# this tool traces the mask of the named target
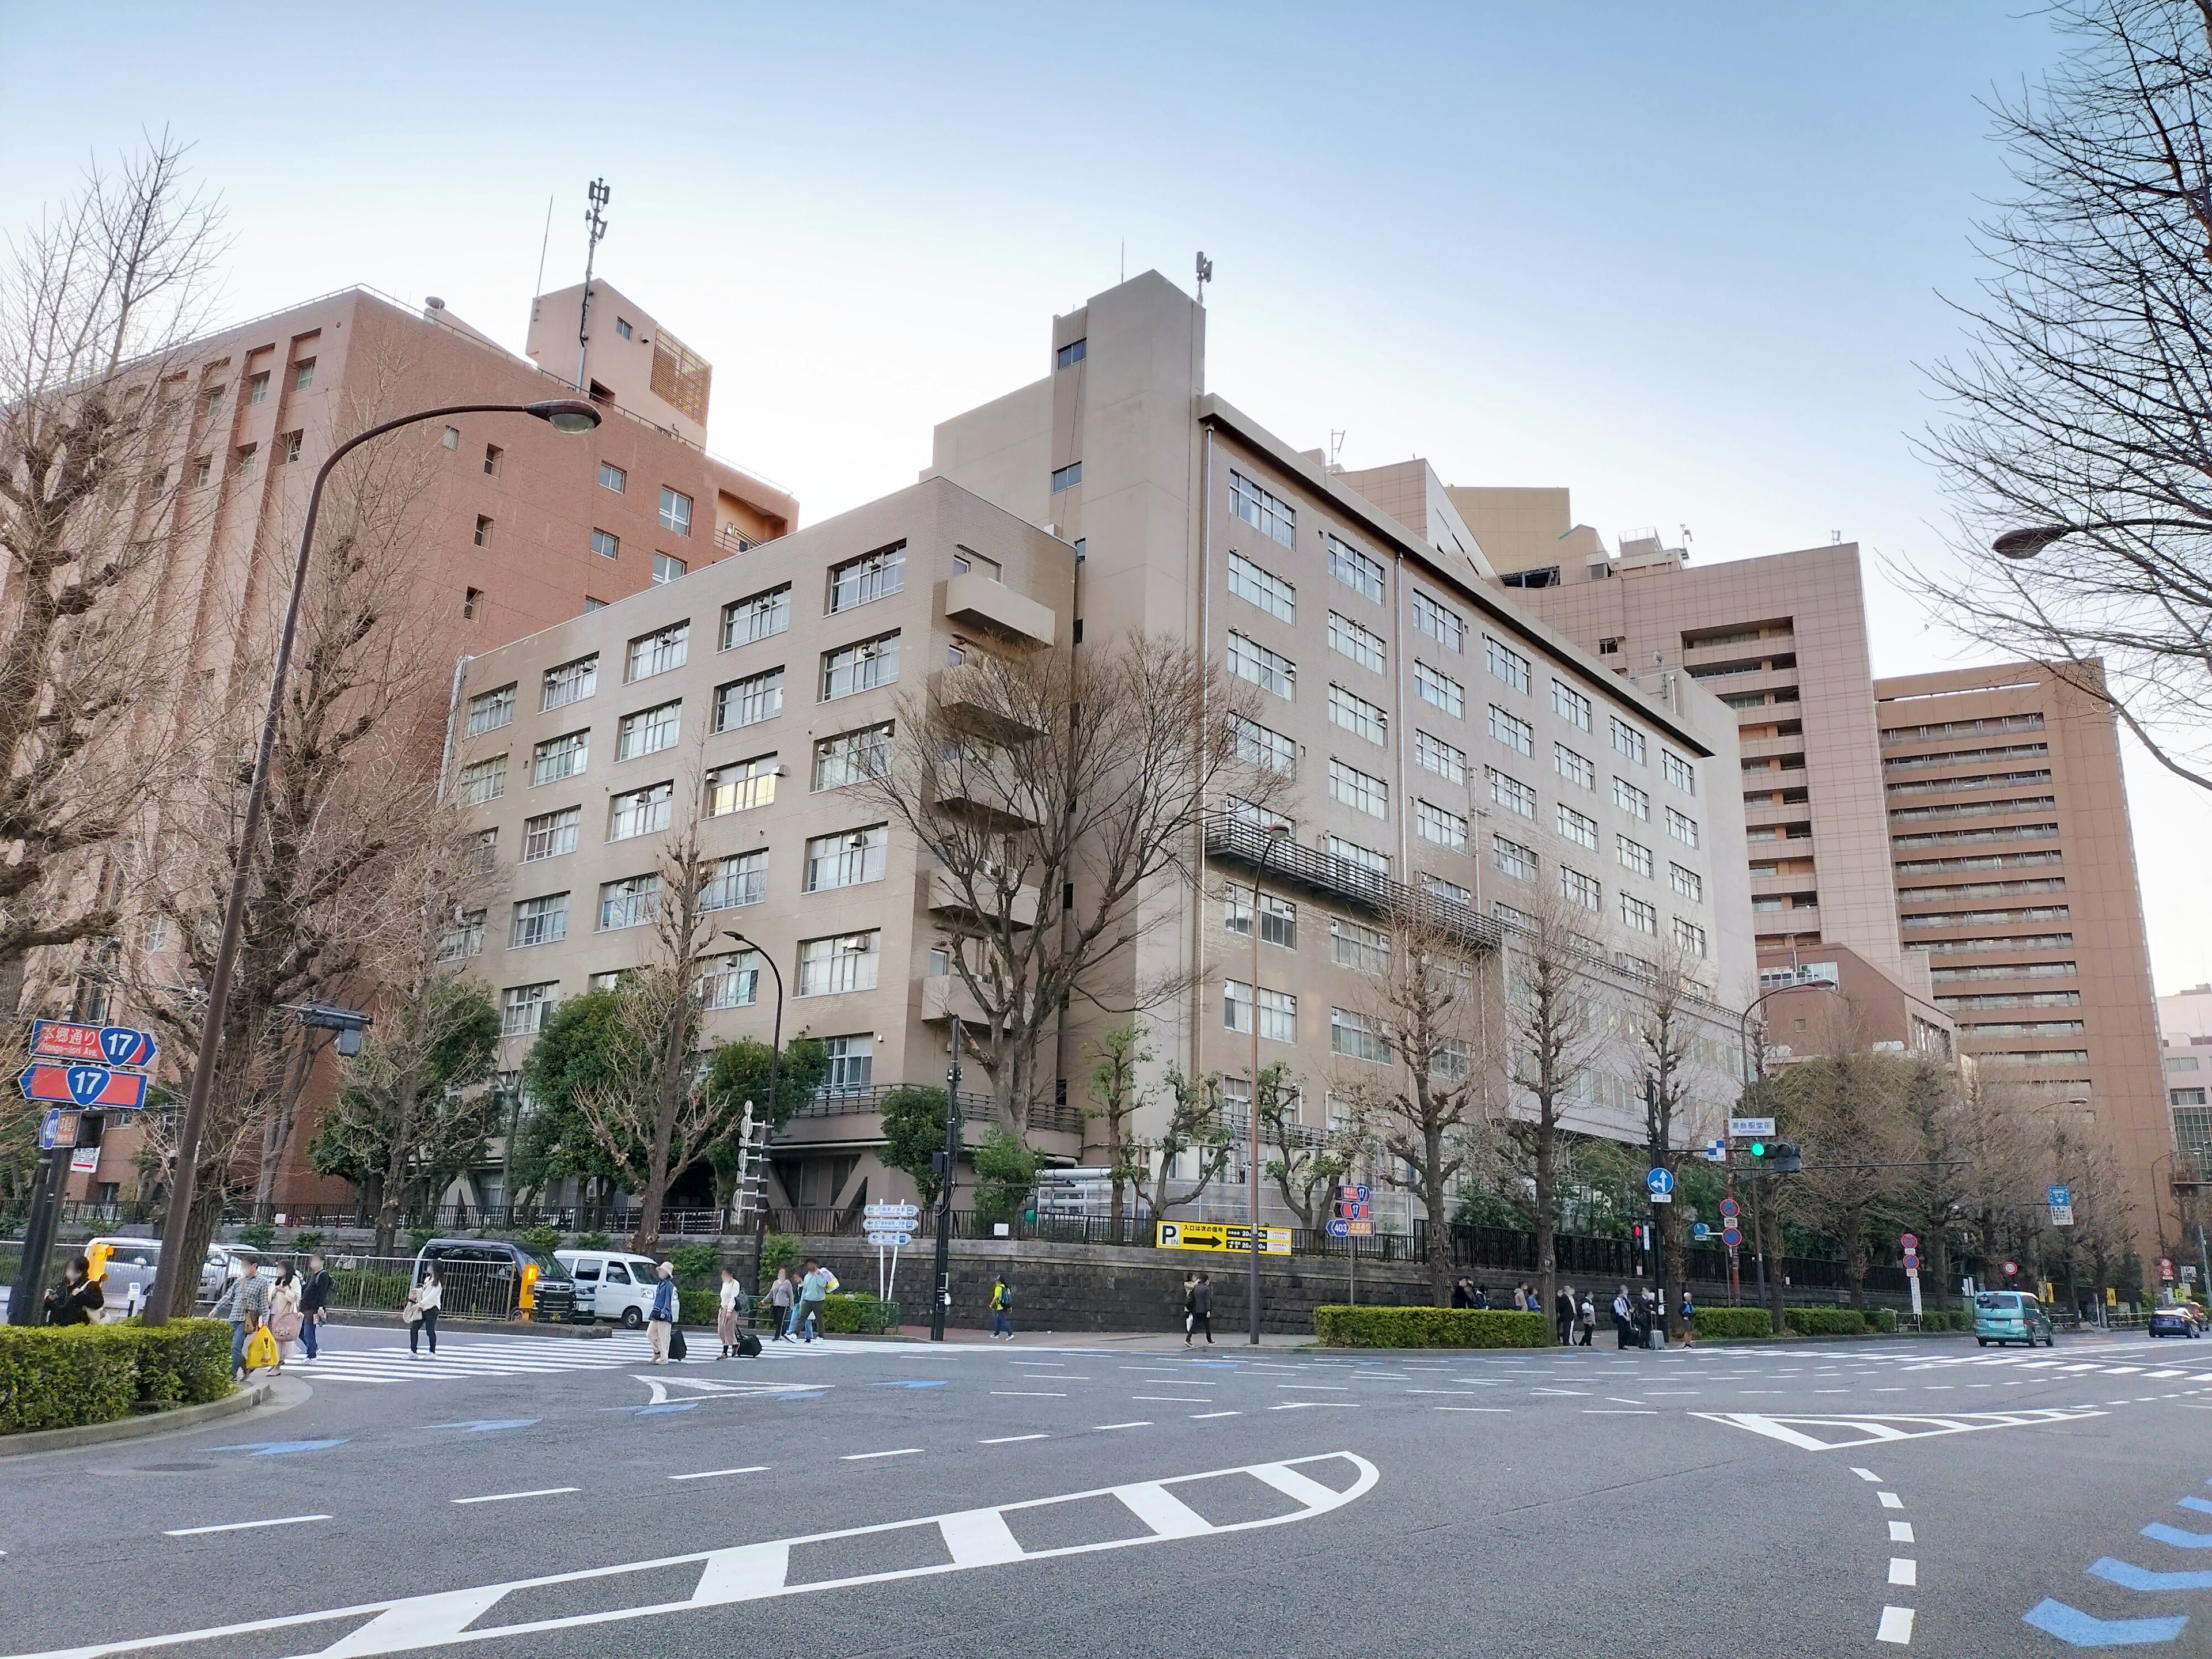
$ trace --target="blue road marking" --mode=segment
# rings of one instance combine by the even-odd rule
[[[540,1419],[486,1419],[424,1425],[428,1429],[436,1430],[454,1429],[477,1433],[489,1432],[532,1425]]]
[[[823,1397],[824,1390],[815,1390],[800,1392],[781,1393],[774,1396],[779,1403],[792,1403],[816,1400]]]
[[[902,1389],[927,1389],[947,1386],[946,1380],[907,1379],[896,1379],[875,1382],[875,1386]]]
[[[2087,1570],[2090,1574],[2129,1589],[2143,1591],[2212,1589],[2212,1571],[2152,1571],[2112,1558],[2102,1558]]]
[[[654,1414],[685,1412],[696,1408],[697,1401],[654,1403],[636,1409],[636,1414]]]
[[[2154,1522],[2145,1526],[2142,1530],[2142,1535],[2181,1548],[2212,1548],[2212,1533],[2201,1533],[2178,1528],[2162,1522]]]
[[[2096,1618],[2056,1600],[2046,1598],[2024,1615],[2024,1622],[2075,1647],[2108,1647],[2168,1642],[2177,1638],[2187,1623],[2186,1614],[2164,1618],[2108,1620]]]
[[[250,1443],[209,1449],[217,1452],[232,1451],[248,1452],[258,1457],[324,1449],[346,1443],[344,1438],[306,1440],[288,1442]]]
[[[2191,1496],[2185,1496],[2178,1500],[2179,1506],[2197,1511],[2212,1513],[2212,1502]]]

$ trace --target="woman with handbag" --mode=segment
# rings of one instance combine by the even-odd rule
[[[653,1364],[665,1364],[669,1361],[678,1305],[672,1264],[664,1261],[658,1265],[653,1302],[647,1325]]]
[[[434,1267],[425,1265],[422,1280],[410,1293],[402,1316],[410,1327],[410,1354],[419,1356],[419,1340],[427,1334],[430,1355],[436,1357],[436,1318],[441,1301],[442,1286]]]
[[[293,1356],[301,1328],[301,1287],[295,1267],[289,1261],[281,1268],[270,1292],[267,1313],[267,1325],[276,1344],[278,1358],[275,1369],[281,1371],[285,1359]]]

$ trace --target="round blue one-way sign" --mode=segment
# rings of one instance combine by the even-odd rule
[[[1647,1176],[1647,1189],[1653,1194],[1671,1194],[1675,1185],[1675,1177],[1671,1171],[1662,1167],[1650,1169]]]

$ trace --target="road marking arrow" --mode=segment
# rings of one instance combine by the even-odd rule
[[[2112,1558],[2103,1558],[2087,1569],[2091,1575],[2138,1591],[2212,1589],[2212,1571],[2152,1571]]]
[[[347,1443],[343,1438],[260,1443],[250,1443],[209,1449],[215,1452],[234,1451],[248,1452],[257,1456],[276,1455],[324,1449]]]
[[[2107,1620],[2097,1618],[2055,1600],[2046,1598],[2024,1615],[2024,1622],[2075,1647],[2107,1647],[2172,1641],[2187,1624],[2186,1615],[2161,1618]]]
[[[2201,1533],[2177,1528],[2162,1522],[2154,1522],[2142,1528],[2142,1535],[2181,1548],[2212,1548],[2212,1534]]]
[[[531,1425],[540,1419],[486,1419],[425,1425],[428,1429],[458,1429],[477,1433],[491,1432]]]

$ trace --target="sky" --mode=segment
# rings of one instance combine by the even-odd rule
[[[0,0],[0,228],[27,224],[82,172],[164,126],[193,141],[200,175],[227,200],[234,243],[222,315],[237,320],[358,283],[417,304],[427,295],[519,351],[532,292],[581,278],[585,185],[603,175],[613,192],[598,270],[715,365],[710,448],[796,494],[810,522],[902,486],[927,464],[932,424],[1044,373],[1051,316],[1151,267],[1188,288],[1196,252],[1210,255],[1208,385],[1303,448],[1340,433],[1350,467],[1425,455],[1451,483],[1571,486],[1576,516],[1605,535],[1656,526],[1704,564],[1852,538],[1863,547],[1876,673],[1955,667],[1986,654],[1938,628],[1890,574],[1897,560],[1944,558],[1937,479],[1911,443],[1935,415],[1923,367],[1955,350],[1978,267],[1970,223],[2008,182],[1979,101],[2039,75],[2063,44],[2030,6],[1705,3],[1053,5],[664,3],[652,7],[385,3],[373,9],[108,3],[97,26],[131,51],[87,53],[85,10]],[[2131,751],[2130,796],[2158,989],[2212,981],[2212,803]]]

